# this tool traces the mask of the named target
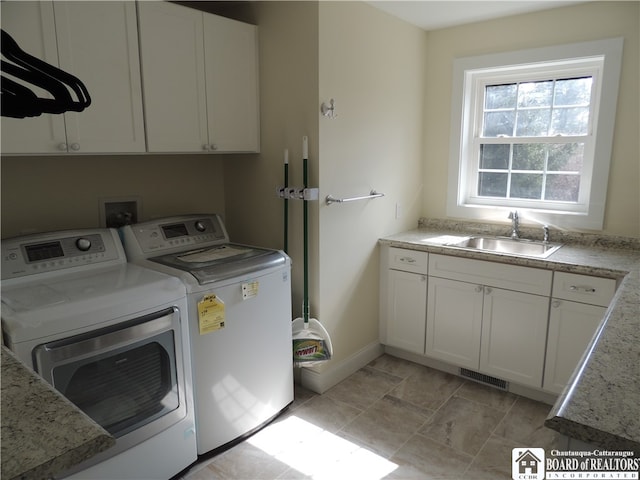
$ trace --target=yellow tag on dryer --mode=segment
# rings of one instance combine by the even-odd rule
[[[212,293],[211,295],[207,295],[197,304],[199,327],[199,333],[202,335],[225,328],[225,307],[224,302]]]

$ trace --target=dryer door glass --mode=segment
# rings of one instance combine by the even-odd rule
[[[182,409],[180,394],[174,325],[172,325],[173,309],[127,324],[119,324],[120,328],[94,332],[39,346],[34,351],[35,364],[41,375],[74,404],[115,437],[120,437]]]
[[[178,407],[177,386],[175,382],[175,364],[172,364],[172,352],[166,348],[169,339],[158,338],[158,340],[97,359],[82,360],[54,368],[53,377],[55,386],[71,401],[110,433],[117,437]],[[162,336],[171,336],[170,331]]]

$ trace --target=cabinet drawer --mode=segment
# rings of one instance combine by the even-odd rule
[[[463,258],[451,256],[432,254],[429,258],[429,275],[511,290],[547,296],[551,293],[552,271],[514,265],[509,265],[486,261]]]
[[[616,289],[616,281],[613,279],[561,272],[555,272],[553,284],[553,297],[557,298],[606,307],[610,304]]]
[[[391,247],[389,250],[389,268],[399,270],[417,273],[427,274],[428,266],[428,253],[426,252]]]

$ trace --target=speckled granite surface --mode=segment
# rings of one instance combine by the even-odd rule
[[[470,235],[507,235],[506,227],[479,227],[475,224],[457,223],[444,220],[422,220],[418,229],[383,238],[380,242],[393,246],[498,262],[619,279],[620,285],[600,327],[581,364],[575,371],[570,384],[560,396],[547,418],[545,425],[566,435],[603,448],[614,449],[630,449],[640,454],[640,239],[564,233],[552,231],[552,242],[564,243],[562,247],[545,259],[531,258],[458,249],[443,245],[456,237],[463,238]],[[530,230],[522,228],[523,238],[540,239],[541,229]]]
[[[45,479],[76,465],[115,444],[115,439],[23,364],[3,346],[1,354],[1,478],[5,480],[20,479]]]

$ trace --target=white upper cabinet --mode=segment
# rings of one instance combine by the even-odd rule
[[[148,142],[148,150],[152,152],[187,151],[196,151],[207,148],[208,143],[204,62],[203,28],[202,15],[199,11],[163,2],[138,2],[141,60],[145,99],[145,114]]]
[[[2,2],[2,27],[18,44],[23,51],[52,65],[57,66],[58,62],[53,6],[53,2]],[[60,115],[45,114],[38,116],[18,119],[7,117],[1,117],[1,149],[3,154],[20,153],[48,153],[57,151],[58,145],[66,143],[64,116]],[[50,94],[44,90],[33,86],[29,87],[39,98],[51,98]]]
[[[257,27],[166,2],[138,2],[140,41],[148,152],[258,152],[259,147],[258,79],[257,56]]]
[[[54,7],[61,68],[72,73],[83,81],[92,99],[91,105],[82,112],[69,112],[65,114],[68,151],[80,153],[145,152],[145,144],[136,14],[134,2],[63,2],[55,1]]]
[[[257,27],[220,16],[204,14],[205,49],[205,62],[209,139],[212,149],[222,152],[259,152],[259,115],[257,41]]]
[[[2,117],[2,154],[21,153],[124,153],[145,151],[144,127],[135,5],[131,2],[2,2],[2,28],[9,33],[26,52],[77,77],[87,87],[92,103],[81,112],[67,112],[63,114],[43,114],[37,117],[18,119]],[[40,97],[51,98],[47,93],[30,86]]]

